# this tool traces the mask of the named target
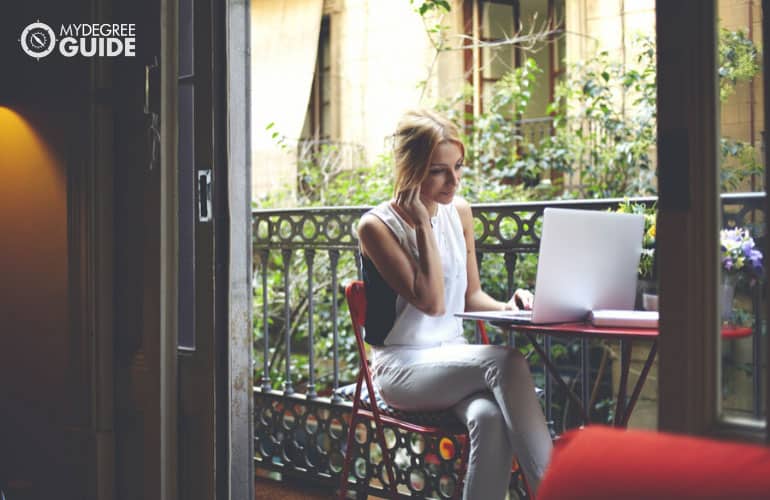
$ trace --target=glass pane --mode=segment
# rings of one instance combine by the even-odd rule
[[[484,40],[501,40],[514,36],[516,30],[515,25],[515,15],[513,7],[509,5],[494,3],[485,3],[483,8],[481,33]],[[513,47],[509,45],[482,48],[482,78],[489,79],[499,79],[515,66],[514,51]]]
[[[482,17],[483,21],[482,32],[482,37],[486,39],[501,39],[512,36],[515,32],[514,21],[514,8],[510,5],[487,2],[483,5]]]
[[[722,197],[722,226],[720,230],[720,266],[722,277],[720,291],[722,327],[721,355],[722,371],[721,390],[723,415],[728,417],[762,418],[765,406],[761,382],[766,376],[766,345],[761,290],[760,284],[764,278],[761,248],[767,233],[762,198],[758,196],[764,185],[763,139],[764,121],[762,101],[761,38],[761,9],[759,5],[737,7],[737,2],[725,0],[719,3],[719,57],[718,61],[720,117],[720,167],[721,193],[736,196],[729,199]]]

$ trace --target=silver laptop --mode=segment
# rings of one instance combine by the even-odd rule
[[[637,270],[641,253],[644,222],[642,214],[626,214],[589,210],[545,208],[532,311],[491,311],[458,313],[459,317],[490,320],[501,319],[517,322],[542,324],[584,320],[592,310],[606,309],[617,310],[633,310],[636,291]]]

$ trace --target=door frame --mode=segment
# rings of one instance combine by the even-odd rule
[[[252,267],[251,206],[250,102],[249,97],[250,65],[249,61],[250,25],[249,0],[228,0],[226,10],[226,64],[227,154],[229,219],[228,306],[228,365],[229,403],[228,408],[229,440],[227,444],[229,460],[229,499],[254,498],[253,398],[252,339],[252,304],[251,271]]]

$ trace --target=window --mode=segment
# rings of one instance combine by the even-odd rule
[[[323,16],[319,37],[316,65],[309,103],[301,135],[302,139],[314,141],[316,143],[330,139],[332,135],[331,114],[331,55],[330,32],[330,22],[328,16]]]
[[[552,100],[556,83],[564,73],[563,62],[565,51],[565,38],[554,34],[544,47],[542,42],[538,44],[536,51],[527,51],[513,45],[486,46],[477,51],[466,51],[465,58],[466,80],[474,87],[478,102],[477,111],[468,108],[467,112],[483,112],[495,85],[504,74],[521,65],[526,58],[533,58],[543,72],[544,84],[535,87],[530,105],[522,118],[539,118],[545,116],[548,103]],[[545,29],[556,31],[563,28],[565,15],[564,0],[528,0],[524,2],[517,0],[475,0],[464,4],[464,23],[466,35],[481,42],[499,42],[532,28],[537,32]]]

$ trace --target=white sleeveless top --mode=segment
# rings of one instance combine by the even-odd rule
[[[453,315],[458,312],[463,312],[465,308],[465,294],[467,287],[467,262],[466,245],[459,213],[453,204],[443,205],[439,204],[437,214],[431,221],[444,273],[445,315],[437,316],[429,316],[412,305],[400,295],[396,295],[395,318],[392,329],[388,333],[384,341],[384,346],[372,346],[376,358],[380,358],[387,352],[396,350],[400,347],[429,347],[451,343],[462,343],[466,342],[462,334],[462,320]],[[415,231],[392,207],[390,201],[379,205],[369,212],[383,221],[397,238],[399,242],[415,260],[418,260],[418,250]]]

